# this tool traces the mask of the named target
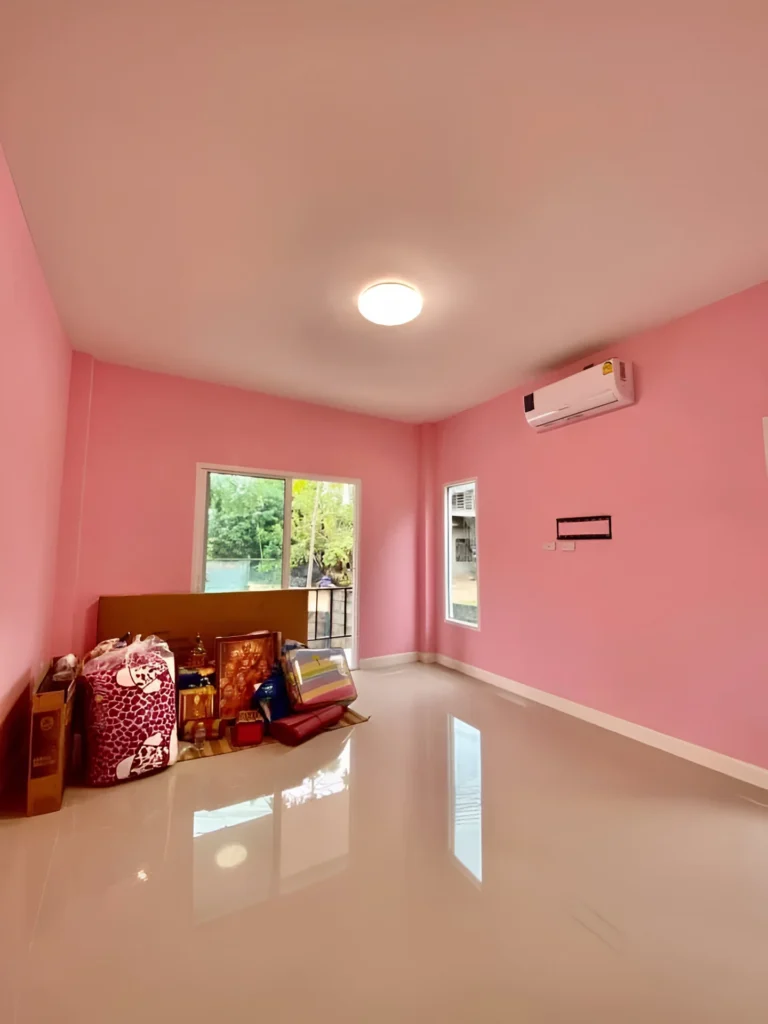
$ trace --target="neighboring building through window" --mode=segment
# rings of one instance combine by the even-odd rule
[[[475,481],[447,486],[445,492],[446,514],[446,563],[445,567],[446,589],[446,616],[449,620],[473,626],[478,626],[478,585],[477,562],[476,499],[476,486]]]

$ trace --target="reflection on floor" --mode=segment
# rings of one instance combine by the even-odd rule
[[[165,773],[109,790],[69,790],[62,813],[25,821],[0,823],[0,986],[3,1024],[153,1024],[199,1014],[235,1021],[360,1023],[479,1022],[667,1024],[765,1024],[768,990],[768,796],[756,790],[467,679],[435,666],[404,666],[388,672],[357,674],[361,710],[373,716],[366,725],[323,735],[296,750],[275,746],[182,764]]]
[[[345,868],[349,844],[349,791],[352,739],[349,735],[337,759],[307,777],[297,786],[211,811],[203,810],[194,812],[194,914],[197,921],[211,920],[265,900],[276,893],[302,888]]]
[[[457,859],[475,878],[478,882],[482,882],[482,739],[480,730],[450,714],[451,740],[451,780],[452,852]]]
[[[349,793],[352,738],[345,743],[339,756],[329,765],[303,780],[299,786],[282,791],[282,819],[280,842],[280,892],[287,892],[302,888],[346,868],[349,848]]]
[[[269,795],[210,811],[203,810],[194,812],[193,837],[197,837],[228,828],[247,823],[272,814],[274,797]]]

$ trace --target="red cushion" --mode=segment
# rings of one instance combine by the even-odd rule
[[[340,721],[345,710],[342,706],[334,705],[310,712],[289,716],[272,723],[270,727],[271,734],[283,744],[294,746],[299,744]]]

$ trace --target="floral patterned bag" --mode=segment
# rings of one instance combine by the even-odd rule
[[[104,786],[130,780],[167,767],[175,762],[178,748],[175,701],[174,658],[166,644],[157,637],[151,636],[144,639],[136,637],[133,642],[109,641],[101,644],[84,660],[81,677],[85,692],[86,782],[93,786]]]

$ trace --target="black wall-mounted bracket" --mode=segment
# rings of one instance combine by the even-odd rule
[[[612,516],[592,516],[561,518],[557,518],[557,540],[585,540],[612,539]]]

